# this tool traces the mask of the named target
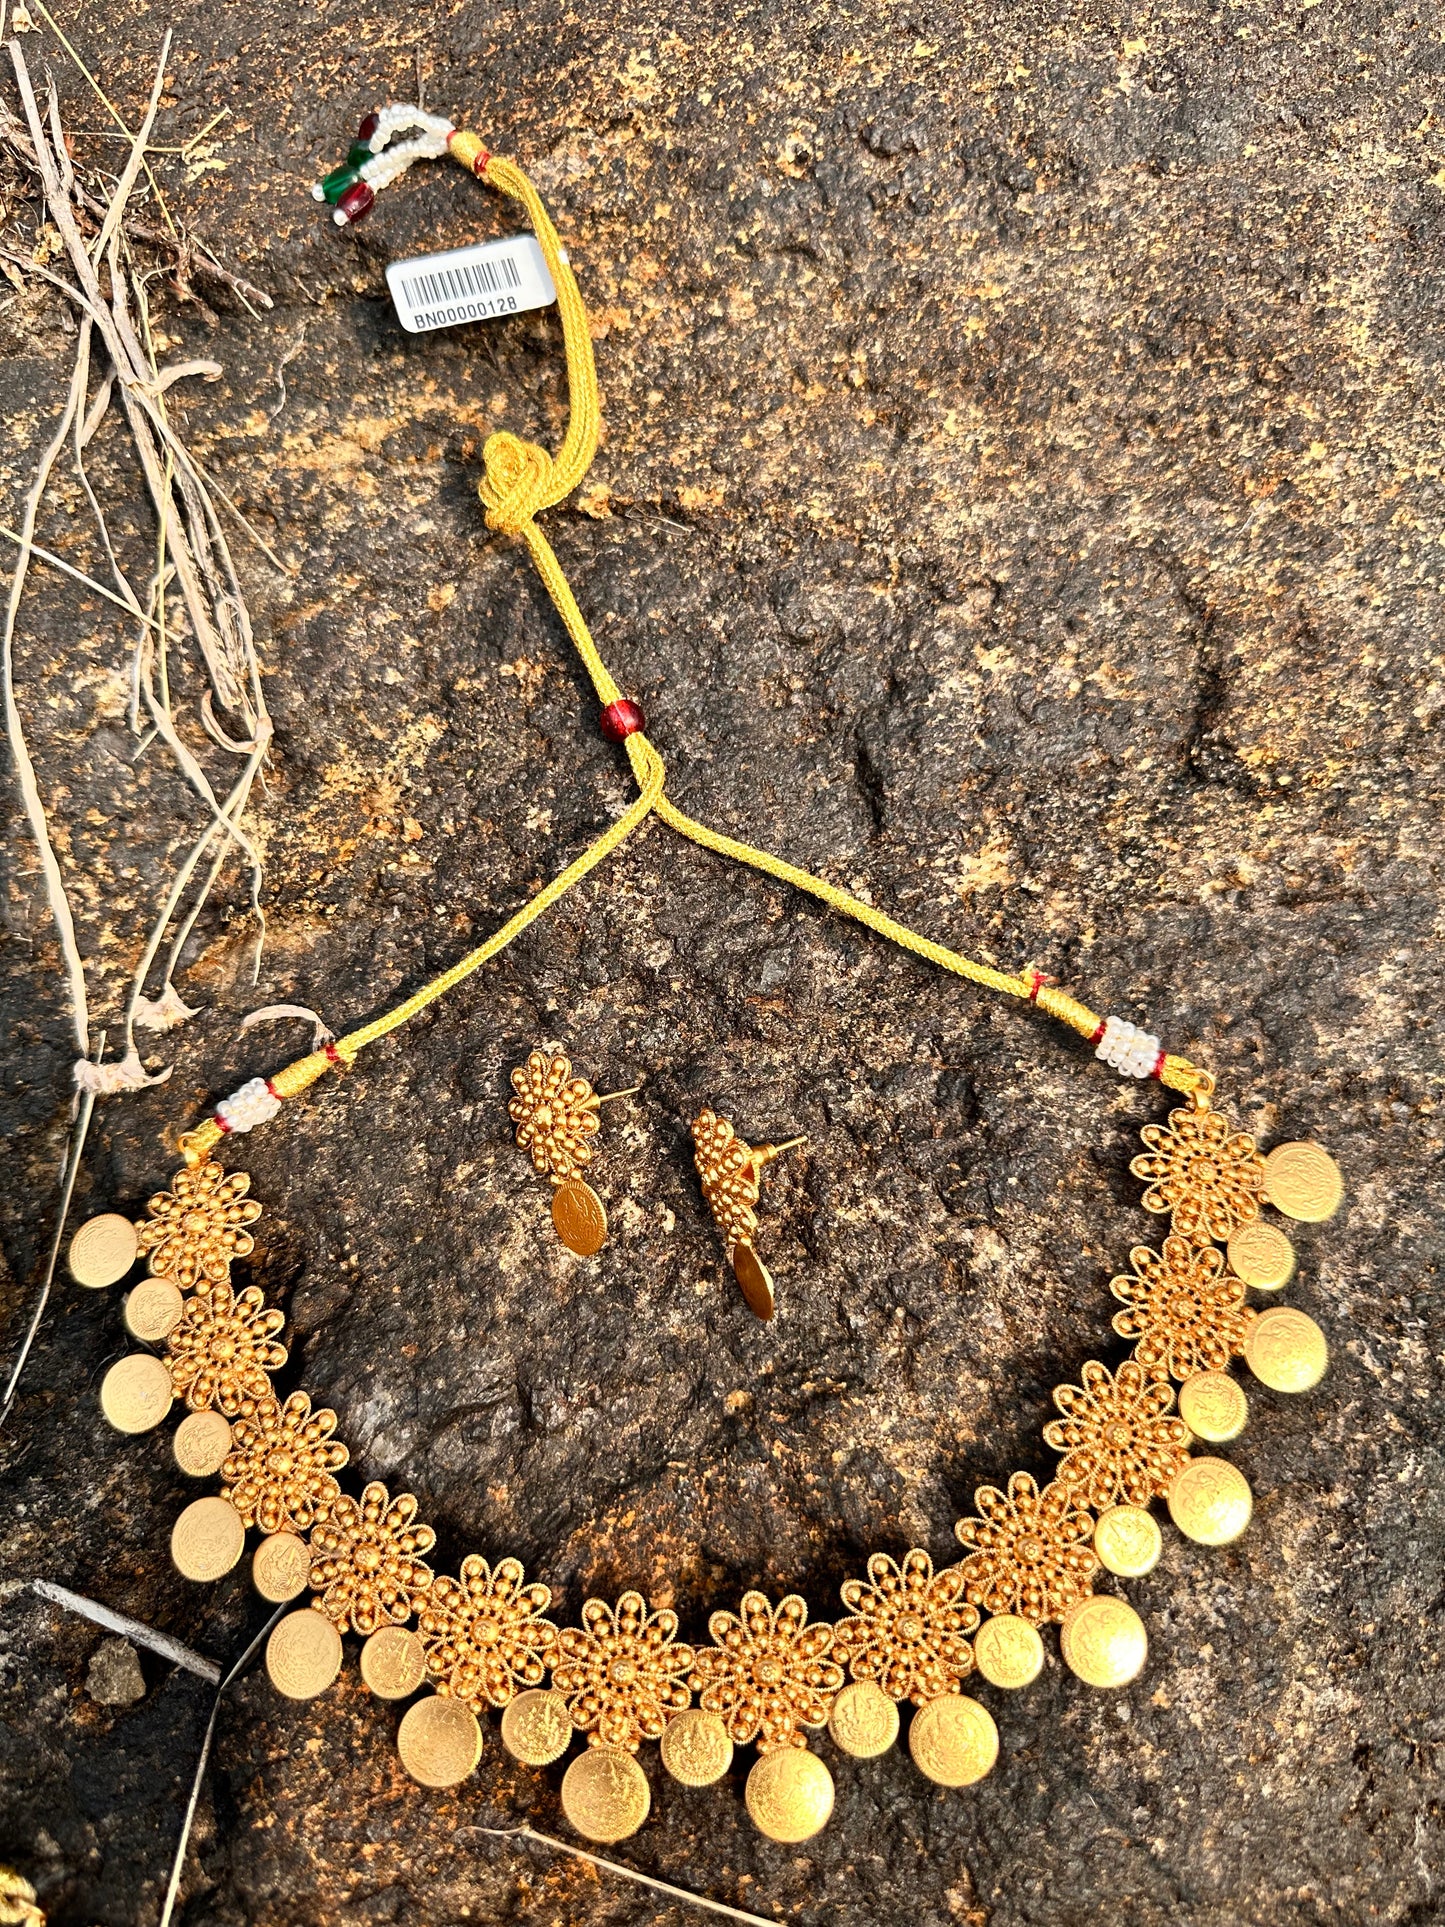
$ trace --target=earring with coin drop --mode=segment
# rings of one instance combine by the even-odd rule
[[[528,1152],[536,1170],[548,1176],[554,1187],[551,1215],[560,1241],[579,1256],[592,1256],[601,1249],[608,1236],[607,1216],[601,1200],[581,1174],[594,1160],[599,1107],[603,1104],[635,1093],[639,1086],[598,1096],[587,1079],[573,1076],[571,1061],[563,1054],[532,1050],[525,1063],[510,1073],[514,1094],[507,1108],[516,1129],[517,1145]]]

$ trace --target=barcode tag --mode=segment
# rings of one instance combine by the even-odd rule
[[[531,235],[521,235],[392,263],[386,267],[386,279],[398,317],[407,332],[423,332],[518,313],[552,304],[557,295],[538,241]]]

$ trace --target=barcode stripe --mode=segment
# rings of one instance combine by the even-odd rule
[[[491,260],[479,261],[398,279],[409,307],[414,310],[440,302],[473,296],[500,293],[521,287],[521,277],[515,262],[509,256],[499,256]]]

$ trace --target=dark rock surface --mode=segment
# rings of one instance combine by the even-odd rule
[[[1441,1908],[1440,740],[1445,701],[1439,320],[1445,261],[1441,16],[1367,4],[1107,12],[1039,6],[643,4],[624,9],[177,4],[172,126],[182,140],[227,105],[216,171],[162,177],[212,243],[277,296],[272,316],[167,314],[172,337],[225,363],[224,382],[174,391],[194,443],[298,573],[241,550],[278,736],[260,809],[269,932],[258,984],[243,879],[228,876],[178,982],[201,1016],[153,1046],[171,1084],[100,1107],[77,1209],[138,1208],[174,1167],[173,1132],[294,1040],[235,1028],[247,1009],[286,999],[358,1022],[462,953],[587,843],[630,792],[560,628],[515,546],[486,533],[474,495],[481,438],[501,424],[556,443],[566,393],[552,316],[409,339],[382,296],[384,262],[512,226],[457,170],[421,169],[342,238],[306,194],[370,104],[426,91],[535,174],[594,312],[608,433],[588,491],[547,524],[614,673],[643,700],[684,808],[858,888],[944,942],[1054,974],[1210,1064],[1247,1129],[1329,1142],[1350,1187],[1343,1217],[1301,1237],[1295,1301],[1327,1328],[1333,1370],[1307,1398],[1251,1393],[1251,1425],[1232,1453],[1258,1495],[1253,1529],[1223,1552],[1181,1542],[1131,1594],[1151,1629],[1149,1669],[1124,1695],[1092,1694],[1058,1664],[1016,1700],[983,1687],[1004,1746],[992,1778],[963,1795],[929,1787],[901,1749],[865,1766],[838,1758],[835,1820],[801,1850],[766,1844],[729,1783],[689,1794],[649,1763],[654,1817],[618,1858],[731,1905],[797,1922],[1212,1927],[1435,1920]],[[1162,1095],[1120,1082],[1034,1012],[998,1004],[652,826],[492,968],[243,1146],[265,1216],[255,1274],[294,1319],[289,1377],[335,1405],[361,1468],[418,1493],[445,1562],[515,1551],[566,1603],[636,1582],[694,1629],[748,1584],[800,1589],[824,1616],[870,1549],[948,1551],[975,1483],[1051,1459],[1038,1438],[1052,1385],[1114,1347],[1106,1281],[1149,1222],[1126,1164]],[[154,1920],[210,1695],[148,1654],[144,1700],[103,1709],[84,1693],[96,1631],[22,1589],[49,1576],[224,1659],[262,1622],[244,1575],[202,1590],[170,1571],[166,1539],[187,1488],[163,1433],[122,1441],[99,1422],[95,1385],[122,1341],[116,1297],[61,1287],[4,1438],[0,1844],[60,1923]],[[252,1672],[224,1712],[183,1896],[188,1923],[679,1923],[706,1917],[485,1827],[559,1828],[555,1773],[516,1768],[491,1732],[478,1776],[452,1796],[419,1792],[396,1763],[393,1714],[348,1669],[324,1701],[292,1707]],[[52,577],[26,611],[17,666],[43,787],[66,844],[99,1025],[109,1022],[193,809],[158,758],[130,761],[123,624]],[[24,824],[7,790],[5,1311],[17,1336],[42,1262],[69,1099],[70,1023]],[[597,1177],[615,1235],[594,1263],[563,1254],[504,1114],[505,1072],[540,1038],[559,1039],[600,1087],[646,1081],[606,1117]],[[710,1100],[755,1139],[807,1131],[809,1147],[769,1172],[763,1222],[782,1312],[760,1329],[725,1274],[689,1161],[685,1121]],[[24,295],[0,312],[6,525],[69,368],[50,298]],[[162,16],[137,0],[90,1],[67,29],[127,115],[145,98]],[[103,111],[57,61],[72,126],[100,127]],[[138,566],[154,534],[139,502],[116,522]]]

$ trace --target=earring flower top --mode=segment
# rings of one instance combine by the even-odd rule
[[[588,1080],[573,1077],[571,1061],[563,1054],[550,1057],[534,1049],[524,1064],[511,1072],[511,1081],[516,1094],[508,1103],[508,1113],[516,1126],[516,1143],[530,1154],[536,1170],[551,1177],[554,1182],[564,1182],[593,1162],[597,1149],[592,1141],[598,1130],[597,1099]]]

